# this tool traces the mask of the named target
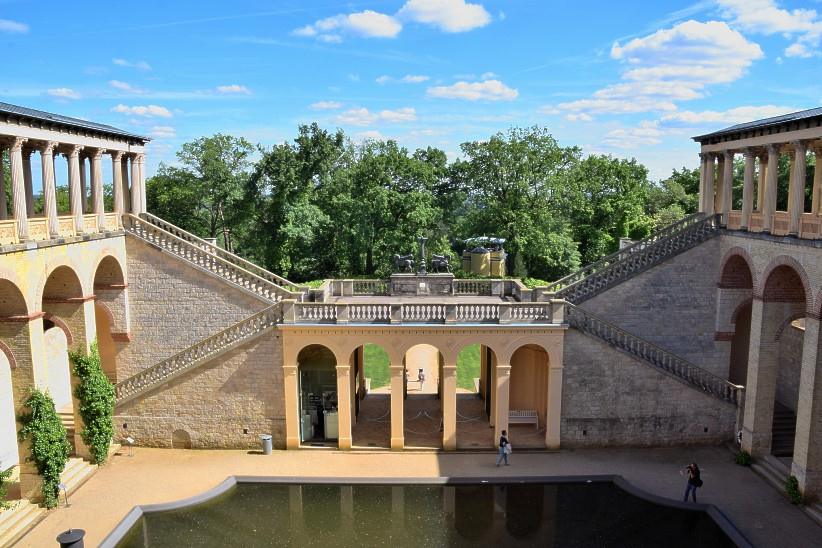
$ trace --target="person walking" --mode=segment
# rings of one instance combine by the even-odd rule
[[[504,459],[505,466],[509,465],[508,456],[511,450],[509,441],[507,437],[507,431],[503,430],[500,437],[499,442],[499,453],[498,457],[496,461],[497,468]]]
[[[423,390],[425,379],[425,374],[423,369],[419,367],[418,375],[418,379],[420,387],[420,392],[424,391]]]
[[[682,476],[687,473],[688,479],[683,501],[688,502],[689,493],[691,494],[693,502],[697,503],[696,494],[696,490],[703,485],[699,468],[696,463],[692,463],[679,472]]]

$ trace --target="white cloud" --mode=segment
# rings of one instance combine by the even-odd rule
[[[310,104],[309,108],[313,110],[333,110],[338,109],[342,107],[342,103],[335,101],[320,101]]]
[[[615,43],[611,49],[611,57],[622,62],[626,67],[621,76],[623,82],[610,85],[595,92],[588,98],[543,107],[540,111],[547,114],[562,112],[597,114],[620,114],[646,112],[671,112],[677,109],[677,102],[696,99],[704,96],[706,86],[734,81],[740,78],[754,61],[764,57],[758,44],[751,42],[723,22],[714,21],[703,23],[690,20],[666,29],[662,29],[647,36],[631,40],[624,44]]]
[[[723,111],[684,111],[672,113],[662,117],[662,122],[674,122],[693,125],[698,125],[718,123],[734,124],[776,116],[796,111],[797,108],[773,105],[766,105],[762,106],[742,106]]]
[[[578,114],[570,113],[565,116],[565,120],[573,122],[579,121],[588,122],[593,120],[592,116],[583,112]]]
[[[316,21],[314,24],[294,29],[293,34],[305,37],[314,37],[325,42],[338,42],[342,40],[340,33],[346,33],[364,37],[391,38],[397,36],[402,29],[401,23],[391,16],[370,10],[348,14],[341,14]]]
[[[157,105],[135,106],[128,106],[123,104],[119,104],[111,109],[114,112],[145,117],[153,117],[172,118],[172,113],[167,108]]]
[[[30,27],[26,24],[11,20],[4,19],[0,19],[0,32],[8,33],[13,34],[23,34],[28,32]]]
[[[446,32],[456,33],[467,31],[487,25],[491,22],[491,16],[481,4],[468,3],[464,0],[408,0],[397,14],[398,18],[432,25]]]
[[[151,66],[145,61],[138,61],[134,62],[130,61],[120,58],[113,58],[112,63],[116,65],[125,67],[134,68],[145,71],[151,70]]]
[[[366,126],[378,123],[398,123],[416,121],[416,112],[414,108],[408,107],[392,110],[384,110],[377,112],[372,112],[363,107],[359,107],[350,109],[340,114],[336,119],[338,123],[360,126]]]
[[[473,101],[478,100],[498,101],[501,100],[509,101],[518,98],[518,91],[506,85],[498,80],[486,80],[481,82],[471,82],[461,81],[449,86],[437,86],[428,88],[427,95],[434,97],[469,100]]]
[[[168,126],[153,126],[150,133],[152,137],[161,138],[172,138],[176,137],[176,131],[174,127]]]
[[[222,85],[217,87],[216,89],[218,93],[227,94],[244,94],[248,95],[252,92],[245,86],[234,84],[230,85]]]
[[[662,142],[661,138],[664,134],[663,130],[659,129],[657,122],[642,121],[638,127],[628,128],[621,128],[610,131],[602,141],[603,145],[616,148],[629,149],[658,144]]]
[[[731,21],[736,26],[750,32],[768,35],[775,34],[784,34],[788,39],[798,35],[797,41],[785,50],[785,56],[790,57],[808,57],[819,53],[815,51],[819,46],[822,35],[822,18],[814,9],[798,9],[790,10],[777,7],[777,3],[772,0],[717,0],[725,18]]]
[[[137,88],[126,82],[121,81],[117,80],[111,80],[107,83],[112,87],[119,90],[132,93],[144,93],[145,90]]]
[[[495,73],[489,71],[482,74],[481,74],[479,79],[482,80],[495,79],[500,77]]]
[[[413,75],[409,74],[397,79],[391,77],[386,75],[381,75],[375,79],[376,83],[382,85],[393,82],[413,84],[421,83],[430,80],[430,77],[425,75]]]
[[[47,90],[47,94],[51,96],[66,99],[80,99],[81,97],[79,93],[74,90],[64,87],[59,88],[53,88]]]

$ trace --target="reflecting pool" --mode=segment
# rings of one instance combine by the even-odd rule
[[[179,509],[144,513],[117,546],[124,547],[235,546],[251,547],[286,546],[355,546],[426,547],[449,546],[632,547],[688,547],[737,546],[705,510],[668,507],[637,497],[609,481],[582,481],[578,482],[438,485],[370,485],[240,483],[206,502]]]

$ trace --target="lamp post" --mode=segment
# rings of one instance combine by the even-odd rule
[[[426,267],[425,250],[425,244],[428,238],[423,236],[418,237],[418,242],[420,246],[420,252],[419,265],[417,274],[421,276],[427,275]]]

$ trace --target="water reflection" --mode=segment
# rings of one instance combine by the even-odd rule
[[[530,546],[553,547],[580,546],[734,546],[731,541],[705,512],[675,509],[656,505],[628,494],[609,482],[564,484],[532,484],[434,486],[241,484],[209,502],[185,509],[147,514],[118,546],[125,547],[210,546],[389,546],[393,548],[409,546]]]

